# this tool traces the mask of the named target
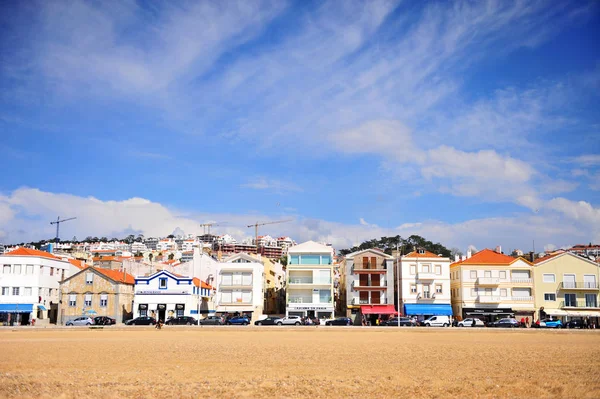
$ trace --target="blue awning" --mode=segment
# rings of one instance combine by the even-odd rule
[[[419,315],[423,316],[444,315],[450,316],[453,314],[452,310],[451,305],[445,304],[404,304],[405,315]]]
[[[47,309],[44,305],[39,304],[37,305],[38,309],[38,310],[47,311]]]
[[[33,304],[0,304],[0,313],[31,313],[33,310]]]

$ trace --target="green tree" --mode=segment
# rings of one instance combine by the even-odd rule
[[[151,252],[148,257],[150,262],[152,262],[153,258],[153,254]]]
[[[173,260],[175,255],[172,253],[170,254],[169,254],[168,258],[169,260]]]

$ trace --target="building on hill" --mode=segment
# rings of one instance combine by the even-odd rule
[[[68,277],[71,270],[71,263],[47,252],[24,248],[20,248],[13,251],[0,255],[0,264],[2,268],[0,276],[0,323],[23,325],[29,324],[33,318],[38,324],[51,323],[56,323],[58,310],[60,281]]]
[[[59,324],[64,325],[69,321],[83,315],[88,315],[92,318],[96,316],[107,316],[113,318],[120,323],[132,317],[133,289],[135,281],[133,276],[122,271],[95,267],[86,267],[63,281],[61,285],[61,303],[59,319]]]
[[[526,318],[533,321],[534,309],[532,263],[522,258],[514,258],[489,249],[485,249],[472,255],[470,249],[465,259],[459,260],[450,265],[450,275],[452,298],[452,306],[454,314],[463,318],[476,317],[484,321],[494,321],[500,318],[513,316],[519,319]]]

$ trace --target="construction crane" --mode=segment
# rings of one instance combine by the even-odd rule
[[[56,232],[55,243],[58,243],[59,241],[59,229],[60,223],[61,223],[72,220],[77,219],[76,217],[69,218],[65,219],[60,219],[60,217],[57,217],[57,220],[49,223],[52,225],[56,224]]]
[[[226,224],[226,222],[223,222],[219,223],[216,222],[212,223],[204,223],[199,225],[202,227],[203,227],[203,231],[205,235],[208,234],[210,235],[210,230],[211,226],[218,226]]]
[[[258,254],[258,227],[261,226],[281,223],[293,221],[293,219],[287,219],[289,220],[273,221],[274,222],[257,223],[250,225],[247,226],[248,228],[253,227],[255,228],[255,240],[254,244],[256,245],[257,252]]]

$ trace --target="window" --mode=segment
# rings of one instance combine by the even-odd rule
[[[300,256],[298,255],[291,255],[290,258],[290,264],[294,264],[296,265],[300,264]]]
[[[11,272],[11,266],[9,265],[4,265],[3,268],[3,274],[10,274]]]
[[[28,275],[32,275],[33,273],[33,265],[26,265],[26,274]]]
[[[597,307],[597,299],[596,294],[585,294],[586,307],[593,307],[593,308]]]
[[[69,297],[69,307],[76,307],[76,299],[77,295],[75,294],[70,294]]]
[[[32,296],[32,287],[25,287],[24,290],[24,296]]]
[[[222,292],[221,295],[221,303],[232,303],[232,292]]]
[[[543,274],[543,282],[546,283],[554,283],[556,282],[554,274]]]
[[[252,285],[252,273],[242,273],[242,284],[248,286],[248,285]]]
[[[222,285],[231,286],[232,284],[232,274],[230,273],[225,273],[221,275],[221,283]]]
[[[411,284],[410,289],[412,294],[418,293],[417,292],[417,288],[415,284]]]
[[[109,295],[104,293],[100,295],[100,307],[107,307],[108,296]]]
[[[423,273],[430,273],[430,265],[422,265],[422,269]]]
[[[4,296],[8,296],[10,291],[9,292],[9,287],[2,287],[2,295]]]
[[[471,297],[476,297],[477,295],[477,289],[473,288],[471,288]]]
[[[415,275],[416,273],[416,265],[411,265],[410,268],[410,273],[411,275]]]
[[[50,276],[53,276],[54,274],[54,268],[52,267],[50,267]]]
[[[484,277],[487,278],[491,278],[492,276],[492,275],[491,271],[484,271]]]
[[[167,278],[159,278],[159,289],[167,289]]]
[[[477,279],[477,271],[473,270],[471,270],[470,273],[470,278],[473,279]]]
[[[442,286],[441,284],[437,284],[436,287],[436,293],[441,294],[442,292]]]
[[[441,265],[436,265],[435,268],[435,274],[437,275],[441,275]]]
[[[93,283],[93,273],[89,272],[87,273],[86,274],[86,284],[88,285],[92,285]]]
[[[501,289],[500,290],[500,296],[502,297],[506,297],[507,295],[507,289],[503,288]]]
[[[485,291],[485,295],[488,296],[492,296],[493,291],[492,288],[486,288]]]
[[[430,298],[430,286],[428,285],[423,285],[423,298]]]
[[[319,302],[322,303],[330,303],[332,302],[331,297],[331,291],[329,290],[320,290],[319,293]]]
[[[20,294],[20,288],[18,287],[13,287],[13,296],[19,296]]]
[[[241,294],[241,301],[242,303],[246,303],[248,304],[252,302],[252,291],[242,291]]]
[[[500,271],[499,274],[499,278],[502,279],[506,279],[506,271]]]
[[[90,293],[86,293],[84,299],[84,306],[87,307],[91,307],[92,305],[92,294]]]
[[[544,300],[547,301],[556,301],[556,294],[554,293],[544,293]]]
[[[21,266],[20,264],[18,265],[14,265],[14,269],[13,273],[15,274],[19,274],[20,276],[21,272]]]
[[[576,294],[565,294],[564,297],[564,306],[569,307],[576,307]]]

